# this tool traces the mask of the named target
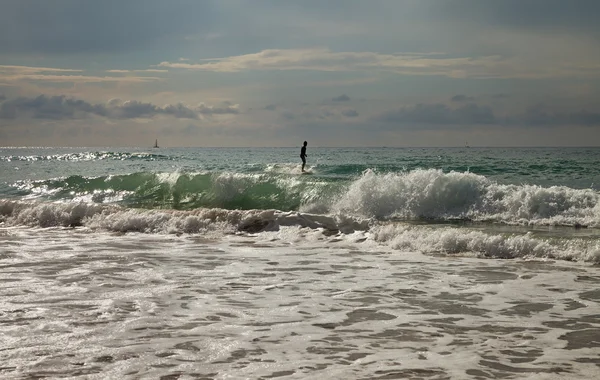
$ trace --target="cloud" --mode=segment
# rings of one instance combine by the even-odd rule
[[[19,74],[34,74],[50,72],[52,73],[61,72],[82,72],[82,70],[74,69],[55,68],[43,67],[22,66],[16,65],[0,65],[0,71],[3,72],[11,73],[11,72]]]
[[[37,81],[53,83],[92,83],[109,82],[132,83],[140,83],[158,81],[164,80],[163,78],[142,76],[98,76],[82,75],[83,70],[58,68],[5,65],[0,65],[0,81],[8,83],[26,81]],[[106,71],[112,74],[117,73],[121,73],[124,71],[113,71]]]
[[[265,106],[264,109],[270,111],[275,111],[277,107],[277,106],[273,104],[272,104]]]
[[[198,113],[205,115],[215,115],[234,114],[238,114],[240,113],[239,109],[239,105],[225,104],[224,106],[220,107],[209,106],[204,104],[200,104],[196,109]]]
[[[419,124],[442,125],[458,124],[463,125],[495,124],[497,120],[491,108],[472,104],[465,105],[457,108],[450,108],[443,104],[418,104],[414,106],[403,107],[399,109],[386,112],[375,117],[373,120],[386,123],[410,123]]]
[[[335,107],[320,107],[316,108],[304,108],[300,110],[287,110],[281,113],[282,118],[288,121],[294,120],[303,122],[310,121],[323,121],[327,120],[332,121],[339,121],[345,118],[354,118],[359,116],[358,112],[355,109],[349,108],[340,109]]]
[[[597,15],[600,14],[600,3],[596,0],[574,0],[567,2],[560,0],[513,0],[491,1],[469,0],[448,0],[440,3],[438,10],[441,17],[462,21],[480,23],[487,26],[500,26],[508,28],[516,28],[545,31],[543,32],[565,30],[590,32],[599,37],[600,29],[598,25]]]
[[[497,62],[500,57],[462,58],[432,58],[426,54],[419,55],[413,54],[382,54],[370,52],[334,52],[328,49],[320,48],[314,49],[270,49],[251,54],[213,59],[206,59],[199,63],[163,62],[157,66],[178,69],[223,72],[236,72],[248,70],[301,70],[324,71],[350,71],[379,70],[403,73],[430,75],[463,75],[455,70],[483,66],[487,63]]]
[[[346,110],[342,110],[341,113],[343,116],[350,117],[358,117],[358,115],[359,115],[357,111],[353,109],[344,109]]]
[[[51,96],[41,95],[34,98],[21,97],[3,101],[0,105],[0,119],[15,119],[19,117],[31,117],[35,119],[60,120],[81,119],[93,116],[111,119],[121,119],[152,118],[158,116],[167,116],[184,119],[199,119],[200,115],[208,116],[239,113],[239,105],[225,105],[221,107],[217,107],[201,104],[197,107],[193,108],[182,104],[166,105],[162,107],[150,103],[140,102],[135,100],[121,101],[115,98],[104,104],[93,104],[83,100],[68,98],[64,96]]]
[[[269,70],[273,71],[294,70],[332,72],[372,72],[376,71],[410,75],[431,75],[458,78],[554,78],[563,76],[572,77],[600,77],[600,66],[595,63],[575,62],[567,60],[559,60],[533,66],[529,60],[516,57],[505,57],[498,55],[467,57],[454,57],[438,54],[418,54],[414,53],[394,54],[384,54],[373,52],[336,52],[323,48],[311,49],[270,49],[250,54],[203,60],[198,63],[174,62],[161,62],[157,67],[214,72],[237,72],[257,70]]]
[[[183,0],[166,2],[161,0],[109,0],[82,2],[78,0],[43,1],[29,0],[3,1],[0,16],[0,51],[7,53],[31,53],[56,54],[109,52],[128,52],[152,47],[161,42],[164,46],[179,40],[185,35],[209,31],[216,21],[215,8],[212,2]]]
[[[546,109],[545,107],[539,105],[530,107],[522,114],[511,118],[510,121],[515,124],[529,125],[533,126],[556,125],[569,125],[592,126],[600,126],[600,112],[594,112],[586,110],[581,110],[573,112],[553,112]]]
[[[542,106],[529,107],[525,112],[500,117],[495,114],[491,107],[474,104],[468,104],[455,108],[451,108],[443,104],[419,104],[385,112],[372,118],[373,121],[394,124],[457,125],[500,125],[547,127],[558,126],[600,126],[600,112],[583,110],[568,112],[553,112]]]
[[[349,101],[350,99],[350,97],[345,94],[343,94],[337,97],[332,98],[332,101],[337,102],[342,102]]]
[[[281,116],[286,120],[291,120],[289,121],[296,119],[296,115],[292,112],[290,111],[286,111],[281,114]]]
[[[466,96],[467,95],[458,94],[460,95],[456,95],[451,98],[451,101],[456,102],[462,102],[473,101],[474,99],[474,97]]]
[[[131,73],[142,72],[161,73],[165,73],[169,71],[165,69],[137,69],[131,70],[117,69],[113,69],[111,70],[106,70],[107,73],[118,73],[122,74]]]

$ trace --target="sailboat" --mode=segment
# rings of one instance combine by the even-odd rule
[[[154,148],[159,148],[158,143],[156,138],[155,143],[153,147]]]

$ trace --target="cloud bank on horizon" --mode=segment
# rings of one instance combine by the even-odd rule
[[[600,139],[600,27],[595,16],[600,14],[600,2],[593,0],[514,0],[492,1],[468,0],[334,0],[326,2],[311,0],[285,2],[274,0],[144,0],[83,2],[76,0],[41,2],[33,0],[8,0],[0,3],[0,146],[85,145],[146,145],[156,137],[166,146],[293,146],[306,139],[314,146],[460,146],[464,144],[492,146],[599,145]]]

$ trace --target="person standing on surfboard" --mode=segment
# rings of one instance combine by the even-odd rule
[[[302,160],[302,172],[305,172],[304,167],[305,169],[306,161],[306,157],[307,157],[306,153],[307,141],[304,141],[303,145],[301,149],[300,157]]]

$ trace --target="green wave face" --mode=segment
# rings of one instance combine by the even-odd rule
[[[90,204],[115,204],[130,208],[188,210],[204,208],[217,208],[231,210],[261,210],[300,211],[306,213],[354,216],[379,220],[474,221],[513,224],[586,226],[593,227],[600,226],[600,192],[593,189],[576,189],[565,186],[553,186],[502,184],[480,175],[468,172],[455,172],[445,173],[441,170],[417,170],[401,173],[379,173],[375,171],[366,171],[356,178],[349,180],[334,176],[285,174],[279,166],[264,173],[214,172],[142,172],[120,175],[89,177],[78,175],[48,180],[18,181],[12,185],[14,198]]]
[[[193,209],[203,207],[215,207],[229,209],[276,209],[284,211],[297,210],[302,203],[316,201],[326,194],[331,194],[334,188],[339,187],[335,183],[321,180],[313,181],[303,178],[273,174],[205,173],[148,173],[143,172],[124,175],[89,177],[76,175],[65,178],[39,181],[25,181],[15,184],[20,196],[57,201],[82,201],[98,203],[115,203],[130,207],[154,209]]]
[[[97,150],[62,148],[0,148],[0,199],[26,201],[31,200],[98,205],[114,204],[130,208],[188,210],[204,208],[219,208],[231,210],[259,210],[272,209],[308,213],[353,216],[383,220],[466,220],[515,224],[600,226],[600,149],[450,149],[426,148],[420,149],[312,148],[308,163],[313,175],[301,175],[297,149],[283,148],[162,149],[141,151],[137,148]]]

